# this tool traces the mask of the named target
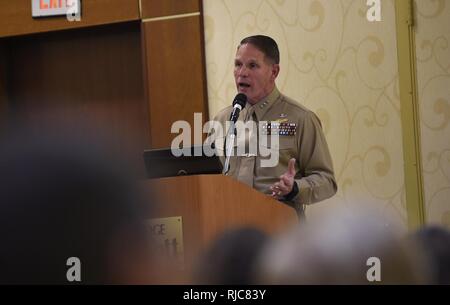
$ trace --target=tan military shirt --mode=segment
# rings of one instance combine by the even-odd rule
[[[291,158],[296,158],[295,168],[297,173],[295,177],[299,190],[298,195],[289,204],[298,210],[303,210],[304,206],[313,203],[326,199],[334,195],[337,190],[330,153],[323,133],[320,121],[314,113],[282,94],[275,88],[271,94],[253,106],[248,103],[240,113],[239,120],[245,122],[253,119],[258,126],[258,132],[253,132],[250,137],[261,137],[272,132],[279,134],[279,160],[274,167],[262,167],[260,161],[268,157],[260,156],[259,152],[236,156],[236,151],[230,161],[230,169],[228,175],[266,194],[271,194],[270,186],[279,181],[279,177],[287,171],[288,163]],[[229,117],[232,110],[232,105],[221,111],[213,120],[218,121],[224,126]],[[216,148],[220,151],[223,147],[223,137],[215,137],[212,133],[211,140],[215,140]],[[266,132],[269,124],[261,122],[269,122],[273,131]],[[270,145],[271,141],[264,141]],[[221,157],[222,162],[226,159]],[[238,146],[236,141],[234,146]],[[248,135],[246,139],[248,144]]]

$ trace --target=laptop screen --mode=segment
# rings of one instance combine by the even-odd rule
[[[218,156],[208,156],[203,153],[202,146],[195,146],[183,149],[184,152],[191,152],[178,157],[173,154],[171,148],[153,149],[145,150],[143,154],[147,176],[150,179],[154,178],[171,177],[185,175],[214,174],[221,174],[223,166]]]

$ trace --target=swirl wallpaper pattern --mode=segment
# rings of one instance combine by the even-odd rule
[[[271,36],[278,42],[281,54],[281,72],[276,85],[284,93],[315,112],[320,117],[331,152],[339,188],[338,194],[329,200],[310,206],[307,210],[308,217],[317,217],[332,204],[351,209],[356,206],[375,205],[383,215],[387,225],[392,224],[407,229],[399,91],[394,0],[382,0],[382,20],[378,22],[369,22],[366,17],[368,7],[365,0],[204,0],[204,15],[207,75],[210,116],[211,118],[221,109],[229,105],[236,93],[233,77],[233,63],[237,45],[242,38],[255,34],[265,34]],[[449,9],[444,0],[418,0],[418,6],[424,20],[444,18],[447,26],[442,26],[440,34],[429,28],[433,35],[429,36],[424,27],[417,40],[418,48],[419,69],[431,65],[428,72],[419,78],[424,104],[431,103],[431,107],[423,107],[422,139],[430,138],[436,148],[430,149],[430,144],[423,140],[426,160],[425,166],[428,208],[435,209],[438,215],[442,209],[440,196],[450,198],[449,163],[449,116],[448,91],[450,87],[448,45]],[[435,179],[442,180],[438,188],[434,183]],[[440,72],[435,72],[438,65],[442,65]],[[446,144],[442,146],[442,138],[447,138]]]
[[[426,219],[428,223],[441,224],[450,227],[450,88],[450,0],[415,0],[416,10],[416,40],[417,74],[422,152]]]

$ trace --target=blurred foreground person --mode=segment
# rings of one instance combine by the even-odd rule
[[[120,160],[110,157],[111,152],[103,149],[102,139],[88,139],[75,136],[71,133],[63,135],[60,126],[56,126],[50,131],[28,129],[16,130],[0,138],[0,284],[127,284],[148,283],[152,281],[150,259],[151,246],[147,241],[148,236],[143,220],[141,201],[135,190],[133,176],[129,173],[125,172]]]
[[[225,231],[216,238],[207,248],[201,257],[194,270],[193,280],[194,284],[211,285],[248,285],[255,284],[254,273],[254,267],[263,247],[269,241],[269,236],[264,232],[252,227],[242,227],[240,228],[232,229]]]
[[[422,250],[425,253],[430,272],[430,284],[445,285],[450,285],[450,231],[446,228],[435,226],[431,226],[422,228],[410,235],[410,240],[416,243]]]
[[[417,250],[402,242],[401,238],[397,234],[395,228],[385,225],[383,219],[373,212],[353,210],[346,214],[341,210],[334,209],[318,220],[302,224],[290,233],[282,236],[266,248],[259,264],[259,278],[261,284],[304,284],[308,285],[335,284],[416,284],[424,283],[423,261]]]

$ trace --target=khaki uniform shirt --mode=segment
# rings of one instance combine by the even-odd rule
[[[261,155],[259,150],[255,153],[251,153],[236,155],[236,146],[233,156],[230,161],[230,168],[228,175],[266,194],[271,194],[270,186],[279,181],[279,177],[287,171],[289,159],[296,158],[296,173],[295,179],[299,188],[299,193],[288,204],[292,206],[298,211],[303,211],[305,205],[317,202],[333,196],[337,190],[337,186],[334,175],[332,161],[319,119],[313,112],[300,105],[291,99],[283,95],[275,88],[271,94],[254,105],[247,104],[240,114],[238,122],[245,122],[252,120],[263,125],[258,125],[258,132],[254,132],[245,138],[245,142],[248,147],[250,138],[267,136],[267,124],[262,124],[263,121],[270,122],[272,129],[279,133],[279,160],[274,167],[261,167],[261,161],[269,159]],[[221,111],[214,119],[224,125],[229,119],[232,109],[232,105]],[[218,151],[223,151],[226,129],[221,136],[214,136],[214,130],[210,135],[210,140],[215,141],[215,146]],[[271,145],[271,141],[265,140],[267,146]],[[237,146],[238,140],[233,145]],[[225,158],[221,157],[223,163]]]

